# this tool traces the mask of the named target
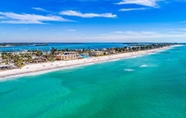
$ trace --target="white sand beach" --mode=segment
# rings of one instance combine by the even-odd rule
[[[176,46],[168,46],[170,47],[166,47],[155,49],[142,51],[134,52],[130,52],[126,53],[116,54],[105,56],[93,57],[82,59],[75,60],[63,61],[57,61],[53,62],[41,63],[27,65],[20,69],[16,69],[3,71],[0,72],[0,80],[4,80],[10,77],[25,75],[37,73],[51,71],[58,69],[62,69],[66,68],[79,66],[86,65],[94,63],[104,62],[121,59],[130,58],[138,56],[142,56],[148,54],[155,53],[166,50],[170,49]]]

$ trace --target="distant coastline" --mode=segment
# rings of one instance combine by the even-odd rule
[[[0,72],[0,81],[4,81],[9,79],[8,78],[21,76],[25,75],[24,76],[36,73],[44,73],[50,71],[58,70],[67,68],[72,67],[82,66],[92,64],[105,62],[122,59],[130,58],[134,57],[141,56],[153,53],[158,53],[158,52],[167,50],[180,45],[171,45],[173,46],[169,46],[161,48],[154,49],[141,51],[135,52],[130,52],[126,53],[116,54],[105,56],[93,57],[82,59],[73,60],[65,61],[60,61],[50,62],[34,64],[27,65],[24,67],[20,69],[7,70],[7,71]]]

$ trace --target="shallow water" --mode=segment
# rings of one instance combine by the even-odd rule
[[[17,118],[44,118],[48,117],[73,118],[144,118],[186,118],[186,51],[186,46],[181,46],[164,52],[170,52],[168,53],[160,53],[134,58],[103,63],[70,69],[57,71],[39,75],[23,77],[8,81],[2,82],[0,84],[0,118],[8,118],[12,117]]]

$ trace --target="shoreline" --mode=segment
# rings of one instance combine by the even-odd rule
[[[179,46],[181,45],[175,45],[171,46],[160,48],[148,50],[141,51],[135,52],[131,52],[116,54],[103,56],[86,58],[84,59],[71,60],[67,61],[60,61],[41,63],[27,65],[20,69],[16,69],[3,71],[0,72],[0,82],[2,81],[11,80],[11,79],[23,76],[35,75],[40,74],[57,71],[57,70],[61,70],[66,69],[73,68],[81,66],[84,66],[92,64],[101,63],[107,62],[120,60],[123,59],[133,58],[150,54],[154,54],[159,52],[171,49],[175,47]]]

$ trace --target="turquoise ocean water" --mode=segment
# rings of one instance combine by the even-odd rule
[[[54,47],[60,50],[63,49],[89,49],[89,48],[92,49],[98,49],[107,48],[122,47],[128,46],[128,44],[120,43],[48,43],[48,45],[44,46],[35,46],[31,45],[25,46],[21,46],[5,47],[0,47],[0,51],[7,52],[14,52],[18,51],[31,50],[36,50],[49,51]],[[141,45],[146,44],[148,43],[140,43]]]
[[[186,118],[186,46],[182,46],[156,54],[148,55],[141,57],[127,59],[97,64],[65,70],[61,70],[44,74],[32,76],[22,77],[12,80],[0,82],[0,117],[3,118]]]

